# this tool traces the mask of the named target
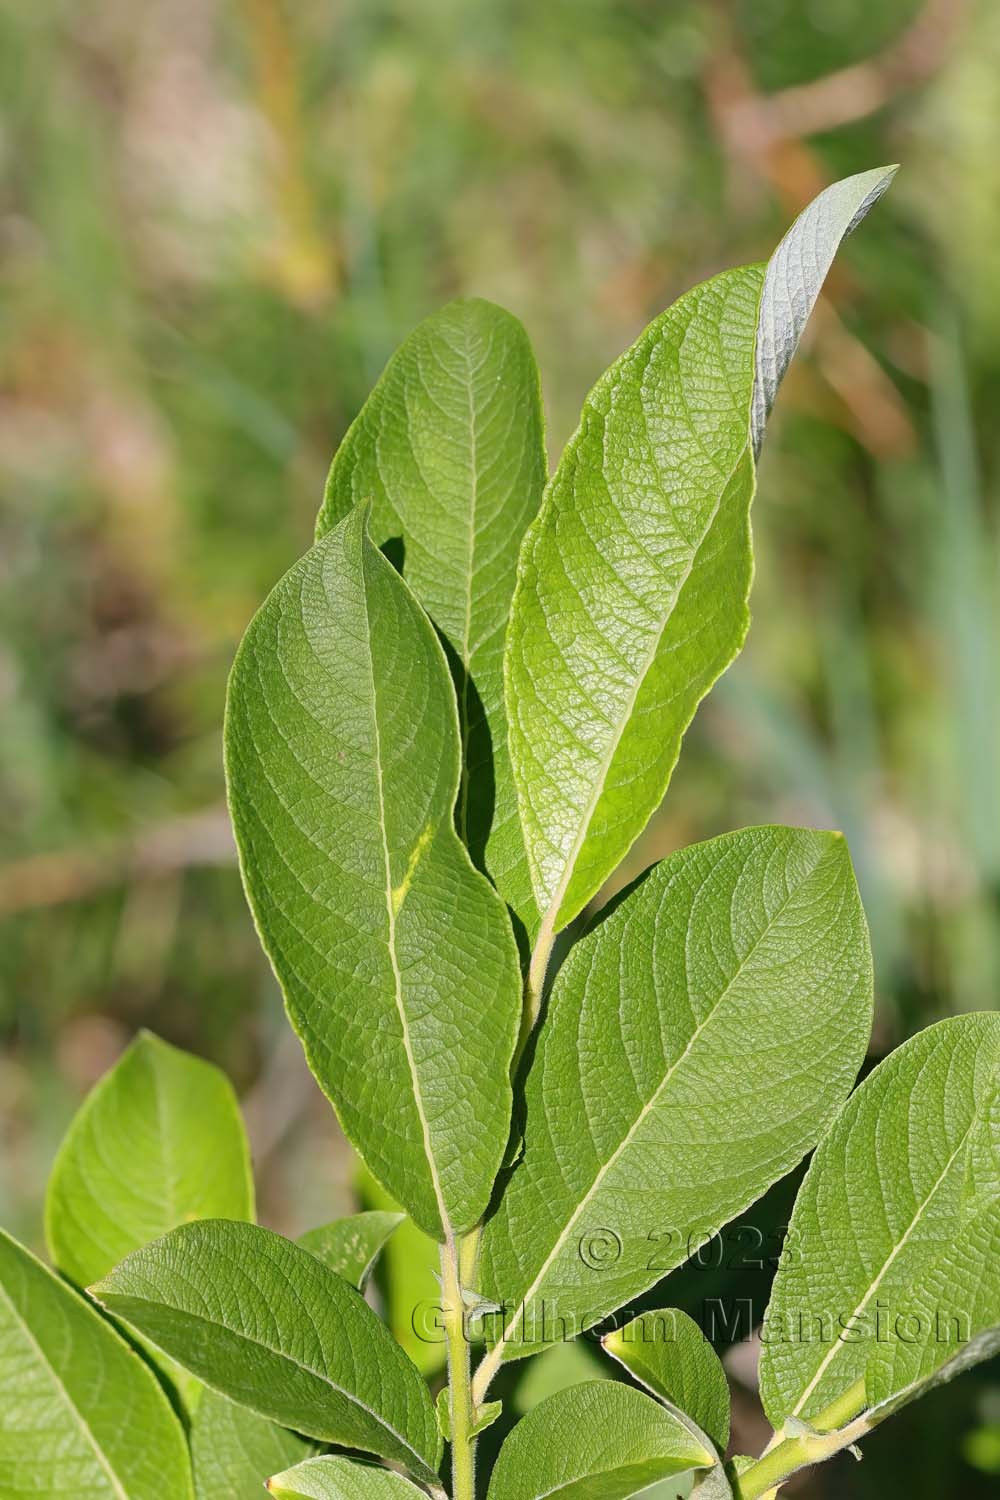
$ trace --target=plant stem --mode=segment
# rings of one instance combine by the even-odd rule
[[[801,1468],[820,1462],[855,1443],[871,1429],[867,1419],[859,1415],[865,1408],[865,1386],[862,1378],[846,1391],[812,1420],[809,1430],[780,1440],[736,1480],[736,1493],[740,1500],[763,1500],[775,1492],[780,1484]]]
[[[470,1349],[466,1332],[460,1268],[463,1259],[461,1243],[449,1238],[441,1251],[443,1307],[448,1358],[452,1456],[452,1500],[475,1500],[476,1441],[473,1432],[475,1421],[475,1407],[472,1394]]]
[[[528,971],[525,977],[521,1029],[513,1061],[512,1072],[516,1072],[539,1015],[543,997],[545,980],[555,940],[554,922],[555,914],[550,912],[542,923],[530,959]]]

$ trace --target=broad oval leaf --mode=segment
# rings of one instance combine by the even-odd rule
[[[762,1331],[761,1393],[769,1419],[778,1429],[791,1416],[808,1421],[862,1379],[874,1419],[1000,1347],[1000,1015],[984,1012],[945,1020],[917,1035],[882,1062],[854,1094],[815,1155],[798,1196],[783,1257]]]
[[[245,1406],[239,1406],[215,1391],[207,1390],[203,1394],[192,1422],[190,1439],[196,1500],[261,1500],[264,1485],[270,1474],[304,1460],[315,1448],[311,1442],[259,1415]]]
[[[305,1250],[263,1228],[221,1221],[207,1221],[185,1226],[130,1256],[92,1291],[101,1304],[133,1326],[208,1385],[263,1416],[315,1438],[371,1452],[401,1464],[425,1479],[434,1475],[441,1454],[433,1403],[421,1376],[359,1293]]]
[[[712,1346],[696,1322],[680,1309],[670,1308],[645,1312],[603,1338],[604,1348],[657,1397],[695,1424],[723,1454],[730,1438],[730,1394],[726,1373]]]
[[[214,1391],[207,1391],[200,1401],[191,1428],[191,1446],[197,1500],[255,1500],[269,1475],[301,1462],[314,1451],[314,1444]],[[362,1291],[372,1266],[386,1240],[406,1217],[399,1213],[373,1211],[343,1218],[305,1233],[297,1242],[337,1274]]]
[[[562,1500],[621,1500],[669,1476],[716,1463],[716,1455],[693,1436],[689,1426],[641,1392],[612,1381],[598,1381],[576,1386],[545,1399],[517,1424],[502,1446],[491,1478],[487,1500],[538,1500],[558,1493]]]
[[[200,1218],[254,1219],[254,1194],[249,1150],[237,1100],[228,1079],[218,1068],[143,1032],[87,1096],[65,1136],[52,1171],[46,1199],[46,1231],[49,1253],[58,1268],[81,1287],[98,1280],[127,1254],[185,1222]]]
[[[818,292],[832,253],[876,195],[866,173],[862,187],[841,184],[821,198],[824,208],[800,218],[771,264],[728,271],[691,290],[658,318],[596,384],[522,546],[504,661],[511,756],[528,861],[543,932],[550,937],[579,913],[615,868],[663,797],[696,706],[741,649],[748,625],[747,601],[752,573],[749,510],[754,488],[754,438]]]
[[[440,642],[412,593],[367,537],[360,508],[326,536],[280,582],[247,630],[231,675],[227,715],[226,756],[230,803],[248,898],[310,1065],[369,1167],[425,1230],[437,1237],[468,1228],[482,1216],[506,1145],[511,1111],[510,1065],[520,1013],[519,960],[508,913],[485,877],[475,871],[455,831],[453,812],[461,775],[455,695]]]
[[[268,1481],[267,1490],[280,1500],[420,1500],[424,1493],[403,1477],[395,1473],[341,1457],[325,1456],[305,1461],[285,1472],[276,1474]]]
[[[0,1495],[31,1495],[46,1500],[75,1500],[84,1494],[97,1500],[162,1500],[163,1495],[192,1500],[190,1464],[183,1429],[152,1371],[95,1309],[6,1234],[0,1231],[0,1390]]]
[[[299,1237],[298,1243],[359,1290],[364,1291],[372,1269],[386,1243],[406,1217],[401,1213],[371,1210],[337,1220],[309,1231]]]
[[[522,534],[538,509],[547,472],[539,375],[527,335],[517,318],[485,300],[467,299],[451,303],[422,322],[395,353],[333,460],[316,534],[324,537],[357,503],[372,500],[371,533],[378,545],[402,543],[404,575],[451,649],[458,693],[463,751],[463,781],[457,809],[458,830],[480,868],[484,865],[530,930],[537,924],[510,770],[502,677],[503,647]]]
[[[871,1022],[872,976],[867,930],[845,842],[838,834],[768,827],[740,831],[678,852],[655,867],[574,947],[556,980],[526,1085],[525,1150],[483,1238],[483,1290],[505,1308],[502,1358],[520,1358],[548,1342],[578,1333],[651,1287],[790,1169],[814,1145],[849,1091],[864,1054]]]

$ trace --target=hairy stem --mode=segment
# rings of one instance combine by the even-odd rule
[[[475,1500],[476,1441],[473,1432],[475,1421],[475,1408],[472,1392],[470,1350],[466,1334],[460,1266],[470,1258],[461,1243],[450,1238],[441,1249],[443,1308],[448,1360],[452,1455],[452,1500]]]
[[[740,1500],[765,1500],[798,1469],[821,1462],[855,1443],[871,1429],[867,1419],[860,1415],[865,1406],[865,1386],[862,1378],[846,1391],[812,1420],[809,1430],[784,1438],[768,1449],[763,1456],[736,1480],[736,1492]]]

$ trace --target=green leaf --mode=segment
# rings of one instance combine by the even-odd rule
[[[810,1420],[863,1378],[868,1403],[878,1417],[994,1351],[1000,1344],[1000,1014],[984,1013],[948,1019],[918,1034],[879,1065],[852,1098],[815,1154],[797,1199],[784,1255],[764,1324],[760,1379],[768,1418],[778,1427],[791,1418]]]
[[[574,947],[556,980],[526,1086],[525,1150],[483,1238],[483,1291],[510,1310],[502,1357],[517,1358],[592,1325],[660,1280],[800,1160],[816,1142],[850,1089],[865,1051],[871,1020],[872,974],[866,926],[845,842],[836,834],[767,827],[740,831],[678,852],[659,864]]]
[[[372,500],[371,532],[377,544],[402,542],[404,576],[451,648],[458,692],[465,773],[457,810],[458,829],[480,868],[484,864],[529,928],[537,924],[510,770],[503,696],[503,648],[521,538],[539,505],[547,471],[539,377],[527,335],[515,317],[487,301],[472,299],[453,302],[419,325],[391,360],[334,459],[317,528],[321,538],[362,501]]]
[[[527,1363],[517,1383],[512,1404],[515,1411],[523,1415],[554,1394],[589,1381],[614,1378],[607,1362],[599,1358],[592,1343],[583,1339],[554,1343]]]
[[[312,1230],[299,1237],[298,1243],[339,1275],[361,1291],[365,1290],[372,1268],[386,1243],[406,1217],[401,1213],[369,1211],[340,1219]]]
[[[130,1256],[92,1291],[98,1300],[214,1389],[276,1422],[315,1438],[361,1449],[405,1465],[423,1478],[434,1475],[440,1456],[440,1441],[431,1398],[420,1375],[358,1292],[307,1251],[260,1227],[221,1221],[207,1221],[183,1227]]]
[[[57,1268],[82,1288],[95,1282],[132,1251],[185,1222],[214,1217],[253,1221],[255,1210],[253,1177],[248,1144],[238,1102],[228,1078],[212,1064],[173,1047],[148,1032],[141,1032],[85,1099],[63,1141],[50,1177],[46,1200],[46,1235],[50,1255]],[[200,1386],[170,1360],[154,1360],[175,1389],[185,1411],[192,1414],[200,1399]]]
[[[7,1235],[0,1230],[0,1391],[0,1496],[34,1496],[41,1500],[75,1500],[84,1494],[97,1500],[192,1500],[192,1483],[186,1443],[179,1421],[151,1370],[94,1308]]]
[[[461,773],[455,697],[442,648],[410,590],[367,537],[361,509],[324,537],[282,580],[248,628],[230,681],[226,741],[230,799],[247,895],[311,1067],[371,1170],[431,1235],[466,1230],[482,1216],[506,1145],[511,1111],[509,1071],[520,1014],[519,959],[507,912],[486,878],[474,870],[455,830],[453,811]]]
[[[445,1367],[447,1356],[443,1333],[439,1328],[440,1288],[439,1280],[440,1252],[437,1243],[422,1231],[408,1215],[386,1244],[379,1268],[379,1288],[382,1294],[384,1318],[396,1340],[427,1379],[433,1379]],[[359,1193],[363,1202],[380,1212],[395,1212],[399,1205],[362,1165],[359,1174]]]
[[[281,1500],[417,1500],[425,1494],[406,1479],[389,1471],[342,1457],[325,1456],[306,1461],[283,1473],[275,1474],[267,1483],[267,1490]]]
[[[501,1449],[488,1490],[489,1500],[538,1500],[557,1493],[563,1500],[619,1500],[671,1475],[713,1464],[716,1456],[694,1438],[689,1427],[643,1393],[612,1381],[599,1381],[574,1387],[544,1400],[516,1425]]]
[[[68,1129],[52,1171],[46,1201],[46,1232],[50,1255],[58,1268],[81,1287],[98,1280],[133,1250],[185,1222],[200,1218],[254,1219],[254,1196],[249,1151],[237,1100],[228,1079],[216,1067],[143,1032],[89,1094]]]
[[[762,428],[764,413],[822,281],[803,272],[804,253],[820,271],[864,206],[845,183],[838,197],[823,196],[824,208],[799,221],[771,267],[739,267],[694,288],[658,318],[596,384],[522,547],[504,665],[511,757],[528,860],[544,935],[551,936],[581,911],[626,853],[666,791],[683,736],[699,702],[740,650],[747,630],[752,561],[748,515],[755,484],[751,418]],[[754,396],[758,311],[765,288],[767,321],[759,343],[759,362],[769,384]],[[875,201],[870,184],[860,198]]]
[[[213,1391],[205,1391],[195,1414],[191,1431],[191,1449],[197,1500],[261,1500],[264,1484],[270,1474],[304,1460],[313,1450],[313,1443]]]
[[[723,1454],[729,1441],[730,1416],[730,1393],[725,1371],[711,1344],[695,1321],[679,1309],[669,1308],[645,1313],[604,1337],[602,1341],[606,1350],[655,1395],[681,1414],[692,1419]]]

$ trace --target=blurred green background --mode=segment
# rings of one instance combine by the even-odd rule
[[[0,320],[0,1222],[38,1243],[45,1176],[60,1134],[83,1093],[141,1023],[222,1063],[244,1093],[267,1223],[293,1232],[350,1206],[352,1159],[302,1066],[243,902],[222,803],[220,734],[225,678],[237,639],[264,592],[308,544],[329,457],[395,344],[425,313],[457,293],[494,297],[527,323],[543,372],[552,456],[571,432],[584,391],[650,318],[692,282],[729,264],[766,257],[794,213],[830,179],[891,160],[904,165],[891,193],[845,250],[771,424],[755,511],[758,560],[751,645],[696,721],[667,802],[632,867],[683,842],[755,820],[804,821],[848,832],[873,930],[879,1009],[873,1056],[943,1014],[996,1005],[1000,970],[1000,13],[996,0],[144,0],[8,0],[0,12],[0,241],[5,283]],[[800,1494],[994,1495],[1000,1466],[1000,1374],[984,1371],[897,1420],[870,1443],[867,1463],[812,1478]],[[740,1442],[758,1437],[749,1389]]]

